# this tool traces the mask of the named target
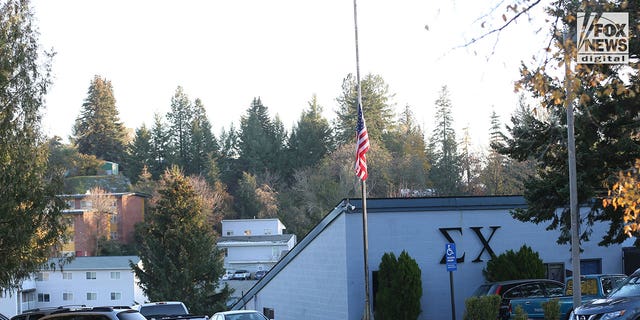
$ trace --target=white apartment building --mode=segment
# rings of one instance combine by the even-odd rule
[[[121,305],[131,306],[137,303],[144,303],[148,299],[137,284],[137,280],[130,266],[130,262],[139,265],[141,262],[138,256],[95,256],[93,257],[77,257],[69,263],[55,270],[43,270],[30,279],[24,282],[20,290],[9,294],[0,299],[0,313],[10,317],[29,309],[53,307],[64,305],[75,305],[98,306]]]
[[[296,236],[292,234],[285,234],[285,225],[278,219],[240,219],[236,220],[222,220],[222,235],[218,240],[217,246],[225,252],[224,268],[228,270],[235,270],[244,269],[248,270],[252,273],[259,270],[269,270],[288,252],[296,245]]]

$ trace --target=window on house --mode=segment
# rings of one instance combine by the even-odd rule
[[[233,231],[227,231],[226,234],[228,236],[233,236],[234,232],[233,234]]]
[[[70,272],[63,272],[62,275],[63,279],[66,280],[72,280],[72,273]]]
[[[267,228],[269,229],[264,229],[264,234],[267,235],[271,235],[272,233],[272,229],[271,229]]]
[[[67,200],[66,203],[67,207],[70,209],[75,209],[75,200]]]
[[[63,301],[72,301],[73,299],[73,293],[69,292],[63,292]]]
[[[45,272],[37,272],[35,280],[38,281],[48,281],[49,279],[49,273]]]
[[[82,200],[81,203],[81,209],[91,209],[92,207],[92,201],[88,200]]]
[[[222,248],[223,253],[224,251],[224,256],[227,257],[228,257],[228,248]]]
[[[245,236],[250,236],[251,234],[251,230],[245,230],[244,233]]]
[[[96,278],[96,272],[86,272],[86,279],[95,280]]]
[[[117,300],[121,300],[121,293],[119,292],[111,292],[110,295],[112,301]]]
[[[110,272],[110,279],[114,279],[115,280],[120,279],[120,272]]]
[[[50,295],[47,293],[38,293],[37,297],[37,301],[40,302],[50,302]]]
[[[87,292],[86,295],[86,300],[90,301],[93,300],[97,300],[97,293],[93,292]]]
[[[110,239],[113,240],[118,240],[119,236],[118,238],[118,233],[117,231],[113,231],[111,232],[110,233]]]

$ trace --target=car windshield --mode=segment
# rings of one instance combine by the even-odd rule
[[[608,298],[616,298],[636,296],[640,296],[640,276],[634,276],[628,278],[624,283],[610,294]]]
[[[478,287],[473,294],[473,296],[482,296],[487,294],[491,286],[490,284],[486,284]]]
[[[256,313],[244,313],[240,314],[233,314],[225,315],[225,320],[265,320],[265,317],[262,316]]]

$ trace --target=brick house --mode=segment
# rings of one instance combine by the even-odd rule
[[[102,195],[82,194],[61,195],[69,208],[63,211],[69,225],[68,230],[69,239],[63,247],[63,254],[74,254],[78,256],[93,256],[96,252],[96,237],[104,237],[110,240],[115,240],[123,244],[131,244],[134,240],[135,224],[143,221],[145,210],[145,201],[150,195],[133,192],[125,192],[121,193],[107,193]]]

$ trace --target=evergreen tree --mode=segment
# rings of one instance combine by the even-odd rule
[[[241,119],[241,124],[240,131],[238,135],[238,145],[239,159],[242,166],[241,170],[254,174],[262,173],[266,171],[276,172],[278,167],[278,152],[283,149],[284,142],[282,135],[278,135],[274,123],[269,117],[268,112],[268,108],[262,104],[261,98],[254,98],[246,113]]]
[[[153,149],[152,142],[152,132],[143,124],[140,128],[136,129],[136,134],[133,141],[129,146],[128,159],[126,168],[127,168],[126,174],[133,183],[136,183],[138,177],[146,166],[146,168],[154,165]]]
[[[239,219],[247,219],[256,218],[261,206],[257,198],[256,191],[258,187],[258,184],[254,175],[244,172],[241,179],[238,183],[238,189],[236,193],[235,208]]]
[[[163,120],[161,115],[155,112],[154,117],[154,123],[151,132],[151,153],[153,160],[152,164],[149,166],[149,170],[154,179],[158,179],[163,172],[168,168],[170,161],[170,140],[169,133]]]
[[[200,99],[196,99],[194,102],[194,114],[191,129],[191,161],[185,169],[190,174],[203,174],[209,167],[209,161],[217,156],[218,146],[216,139],[211,130],[211,124],[208,119],[205,108]]]
[[[377,75],[368,74],[361,81],[362,104],[364,115],[366,122],[368,135],[371,140],[382,141],[382,136],[394,126],[393,111],[391,101],[394,95],[390,94],[388,86],[384,81],[381,76]],[[355,132],[357,116],[357,85],[356,80],[351,73],[343,81],[341,95],[336,99],[339,105],[336,114],[336,122],[334,126],[336,131],[336,138],[339,144],[355,144]]]
[[[512,118],[513,125],[509,130],[511,137],[498,152],[519,160],[533,157],[536,161],[536,175],[526,179],[524,196],[528,204],[527,209],[517,210],[513,216],[520,220],[537,223],[548,222],[548,229],[560,229],[559,243],[567,243],[570,238],[570,204],[567,156],[566,102],[575,107],[575,139],[577,203],[591,207],[588,212],[582,214],[581,240],[589,239],[593,223],[603,222],[610,225],[607,233],[600,241],[601,245],[617,244],[629,238],[624,232],[623,208],[602,207],[602,201],[592,201],[605,196],[619,170],[632,167],[634,160],[640,156],[640,145],[638,137],[640,98],[640,80],[638,67],[603,64],[582,64],[566,77],[571,83],[571,96],[566,95],[564,77],[559,79],[558,74],[563,74],[566,64],[565,57],[572,57],[576,49],[573,42],[563,37],[567,30],[571,33],[576,31],[576,13],[584,11],[584,2],[560,1],[551,3],[548,11],[549,16],[551,41],[549,58],[544,63],[530,67],[524,64],[521,68],[521,79],[516,84],[517,88],[525,90],[538,100],[549,116],[544,119],[535,114],[521,115]],[[629,61],[637,61],[640,45],[638,31],[640,1],[599,1],[589,3],[588,12],[595,14],[602,12],[628,12],[630,25],[629,32]],[[563,208],[559,214],[557,208]]]
[[[220,137],[220,156],[216,160],[219,176],[222,182],[229,186],[229,190],[235,190],[238,182],[242,175],[241,167],[238,160],[239,155],[238,145],[239,141],[238,133],[232,123],[228,130],[223,128]]]
[[[173,161],[170,162],[183,168],[187,168],[192,158],[191,150],[190,149],[192,140],[191,135],[192,126],[194,115],[194,107],[190,102],[188,97],[181,86],[178,86],[171,100],[171,105],[170,110],[166,115],[169,126],[169,138]]]
[[[290,177],[296,169],[315,166],[322,158],[334,149],[331,131],[328,120],[322,116],[322,108],[317,102],[317,97],[314,95],[309,103],[309,108],[303,111],[298,121],[292,130],[287,144],[288,146],[287,154],[288,164],[288,176]]]
[[[182,301],[190,307],[190,311],[195,314],[211,314],[221,309],[229,293],[226,286],[222,293],[214,296],[219,284],[219,280],[223,272],[223,256],[221,251],[216,248],[216,237],[214,231],[206,222],[207,218],[203,211],[203,205],[200,198],[189,181],[175,165],[162,176],[158,199],[152,210],[145,216],[145,220],[136,231],[136,239],[140,245],[139,253],[144,269],[132,264],[133,269],[144,291],[151,301],[176,300]]]
[[[449,96],[449,92],[446,86],[442,86],[439,98],[436,101],[436,125],[432,133],[429,148],[433,157],[430,177],[434,185],[437,194],[443,196],[461,195],[461,174],[460,155],[458,154],[452,115],[452,105]]]
[[[87,97],[82,105],[82,109],[74,124],[72,140],[77,147],[79,152],[84,154],[95,155],[97,158],[122,164],[125,157],[125,149],[127,136],[125,127],[120,121],[112,86],[111,82],[97,75],[96,75],[89,86]]]
[[[417,319],[422,311],[420,301],[422,297],[422,284],[421,271],[417,263],[404,249],[397,260],[395,256],[392,252],[386,253],[382,257],[378,273],[378,287],[376,295],[376,303],[375,318],[382,320],[396,319],[401,320],[413,320]]]
[[[61,190],[62,182],[59,172],[54,170],[47,172],[48,145],[40,131],[41,113],[44,107],[44,97],[50,84],[50,66],[52,54],[46,53],[42,55],[39,46],[37,28],[34,23],[34,17],[28,1],[8,0],[0,3],[0,222],[0,271],[0,288],[6,289],[19,288],[23,280],[42,268],[57,247],[65,229],[61,217],[61,211],[64,207],[63,201],[57,197]]]

